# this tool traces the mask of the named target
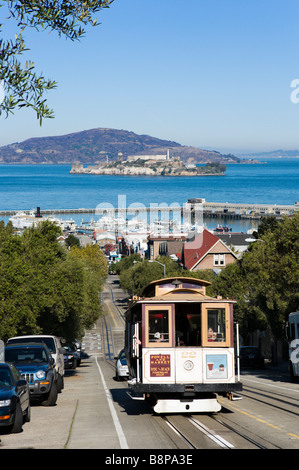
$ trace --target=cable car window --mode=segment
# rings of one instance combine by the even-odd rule
[[[232,311],[229,304],[219,303],[214,303],[206,304],[202,304],[202,346],[209,347],[231,347],[232,337],[231,338],[232,330],[232,324],[233,320],[232,315]]]
[[[162,289],[166,289],[164,288],[170,289],[174,289],[175,287],[173,283],[162,283],[161,285],[160,283],[158,287]]]
[[[176,311],[175,324],[176,346],[201,346],[201,313],[184,312],[179,309]]]
[[[182,288],[197,289],[201,289],[202,291],[202,286],[199,284],[192,283],[188,282],[182,282]]]
[[[208,342],[222,342],[226,341],[226,331],[225,310],[223,307],[218,309],[207,309],[207,326],[208,330],[207,332]]]
[[[164,342],[169,340],[169,314],[168,310],[148,310],[149,330],[149,335],[148,340],[150,343],[155,342]]]
[[[143,323],[144,327],[142,333],[144,347],[173,347],[174,333],[173,308],[172,303],[167,305],[143,305]]]

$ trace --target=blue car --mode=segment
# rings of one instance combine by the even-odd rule
[[[0,363],[0,429],[4,427],[8,432],[17,433],[21,432],[23,424],[30,421],[30,402],[29,387],[26,380],[22,379],[20,372],[11,364],[5,363]]]
[[[54,361],[47,347],[44,343],[27,343],[25,344],[15,343],[5,345],[5,361],[8,362],[13,363],[20,372],[22,376],[27,382],[29,386],[30,395],[30,399],[36,399],[44,406],[53,406],[56,404],[58,391],[57,386],[57,373],[54,366]]]

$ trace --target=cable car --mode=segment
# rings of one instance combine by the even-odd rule
[[[242,384],[235,372],[233,306],[236,301],[210,297],[206,293],[206,287],[211,283],[199,279],[184,277],[174,277],[153,281],[145,287],[140,297],[134,297],[125,314],[125,348],[130,377],[128,382],[130,398],[149,401],[156,413],[219,412],[221,407],[217,399],[220,394],[231,399],[240,399],[234,393],[242,390]]]

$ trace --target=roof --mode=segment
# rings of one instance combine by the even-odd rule
[[[249,238],[249,235],[242,232],[238,233],[230,232],[232,233],[224,234],[219,234],[218,237],[228,245],[241,246],[248,246],[250,242],[249,242],[245,240]]]
[[[46,348],[47,350],[47,345],[43,342],[38,343],[34,342],[25,342],[24,340],[24,343],[18,342],[10,342],[5,345],[5,349],[9,348],[9,349],[28,348],[33,349],[31,348],[37,349]]]
[[[203,302],[207,303],[210,302],[215,303],[220,302],[236,303],[236,301],[229,299],[219,299],[212,297],[206,296],[199,293],[189,294],[182,295],[178,293],[177,294],[172,292],[172,293],[159,296],[153,297],[144,298],[136,300],[136,303],[145,303],[152,302],[150,303],[156,302],[158,303],[167,301],[170,302]]]
[[[199,263],[199,262],[211,249],[220,239],[215,235],[208,231],[209,230],[204,229],[202,233],[197,236],[192,242],[185,243],[184,248],[184,263],[187,269],[191,270],[195,264]]]
[[[140,298],[135,302],[139,303],[143,303],[154,302],[158,303],[167,301],[170,302],[206,302],[223,302],[236,303],[236,301],[229,299],[217,298],[206,295],[192,289],[178,288],[160,295],[151,297],[144,297]]]
[[[222,245],[225,251],[229,250],[229,251],[235,258],[236,256],[224,243],[219,237],[205,229],[191,242],[185,243],[184,248],[184,264],[188,270],[192,270],[211,250],[218,242]]]
[[[40,334],[34,334],[30,335],[25,335],[10,337],[9,340],[12,339],[16,339],[23,338],[27,339],[28,338],[40,338],[44,337],[51,338],[55,338],[55,336],[54,335]]]
[[[186,282],[189,281],[200,286],[208,286],[212,284],[209,281],[203,280],[197,278],[182,276],[175,276],[177,277],[172,277],[164,278],[152,281],[146,286],[144,288],[142,292],[141,296],[146,296],[146,293],[151,290],[151,288],[155,285],[168,283],[172,283],[172,282],[177,280],[182,282]],[[175,290],[175,286],[174,284],[174,288]]]

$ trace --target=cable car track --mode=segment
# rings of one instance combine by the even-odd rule
[[[186,423],[182,423],[179,425],[174,422],[175,418],[168,416],[159,416],[167,425],[184,443],[188,448],[193,449],[206,448],[206,440],[203,448],[200,444],[202,441],[202,435],[210,441],[213,448],[232,449],[243,449],[247,448],[264,449],[268,449],[265,445],[252,438],[224,422],[215,415],[204,415],[204,419],[200,420],[200,418],[189,415],[179,415],[186,420],[202,434],[194,434],[194,431],[190,430],[182,430],[182,428],[186,428]],[[214,426],[212,422],[208,425],[201,422],[208,419],[216,422],[222,427],[216,431],[212,429]],[[220,434],[228,434],[229,431],[230,437],[228,438],[224,437]],[[192,434],[192,438],[186,434]]]
[[[102,327],[103,346],[104,352],[104,358],[107,360],[111,360],[115,357],[113,336],[110,324],[109,322],[109,325],[105,316],[103,316]]]
[[[179,428],[170,422],[167,417],[163,416],[159,417],[164,421],[171,430],[186,444],[189,449],[196,449],[197,447],[180,431]]]
[[[210,430],[207,426],[200,422],[196,419],[192,417],[187,417],[188,420],[198,429],[205,435],[222,448],[226,449],[230,449],[234,448],[234,445],[233,445],[219,435]]]
[[[108,363],[114,359],[118,341],[117,340],[117,336],[120,330],[124,331],[123,330],[125,320],[124,316],[116,302],[113,290],[110,283],[106,282],[106,290],[102,294],[102,302],[103,304],[107,303],[108,309],[107,313],[109,312],[111,313],[106,315],[104,314],[101,318],[101,327],[103,342],[103,355],[105,359]],[[109,304],[114,307],[116,313],[115,317],[121,320],[119,327],[115,329],[111,324],[111,318],[114,318],[114,315],[110,309]]]
[[[260,449],[267,449],[267,447],[266,447],[260,443],[246,435],[242,433],[226,423],[225,423],[215,416],[212,417],[212,418],[219,423],[229,430],[237,434],[241,437],[255,446]]]
[[[106,287],[110,290],[111,300],[112,304],[113,304],[121,320],[124,322],[125,320],[124,316],[120,309],[116,303],[114,296],[114,293],[112,287],[110,285],[106,284]]]
[[[241,394],[242,396],[254,401],[264,404],[273,408],[284,412],[292,415],[299,416],[299,405],[297,399],[283,395],[284,399],[280,398],[274,395],[278,395],[280,394],[268,391],[261,391],[253,387],[245,386]],[[280,403],[285,406],[279,406],[278,404],[272,403],[269,400],[275,401]],[[291,407],[298,409],[298,411],[294,411],[290,409],[287,409],[286,406]],[[251,394],[259,395],[260,397],[249,395]],[[295,403],[290,403],[291,400]]]

